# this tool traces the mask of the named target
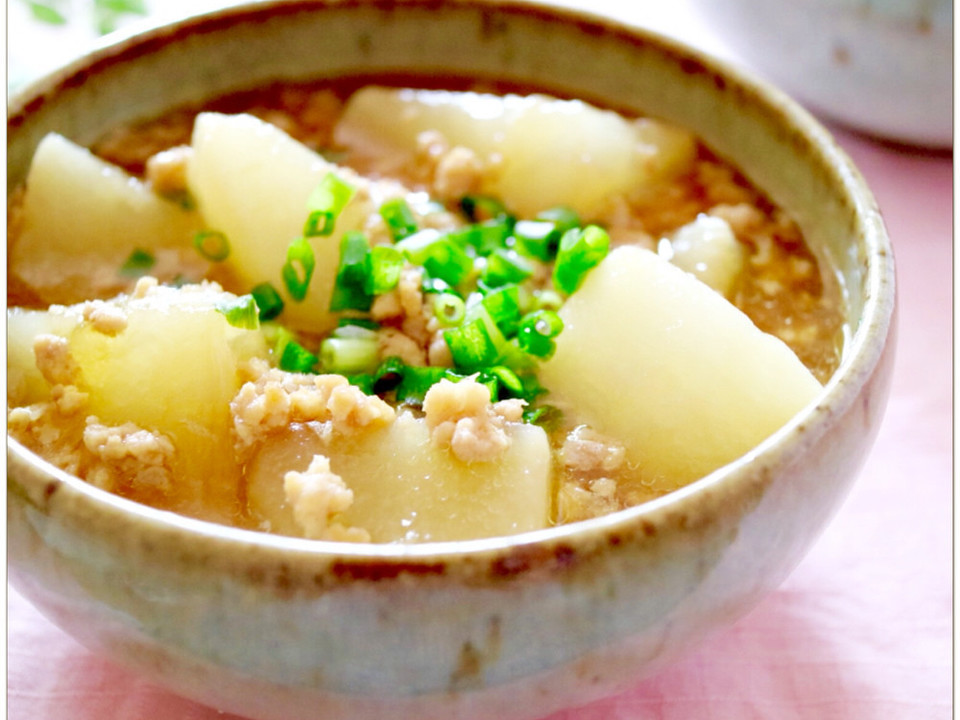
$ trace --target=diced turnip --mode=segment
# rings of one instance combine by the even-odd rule
[[[60,135],[50,133],[38,145],[27,178],[21,213],[21,231],[11,249],[11,270],[48,300],[63,301],[61,288],[69,288],[74,301],[116,291],[126,283],[117,272],[134,250],[156,251],[165,248],[188,248],[198,224],[196,215],[152,192],[149,186]]]
[[[513,443],[497,461],[466,463],[459,461],[448,449],[435,446],[425,422],[403,412],[390,426],[354,437],[339,437],[329,448],[309,427],[296,426],[269,441],[248,468],[247,498],[253,517],[270,523],[271,531],[293,535],[302,534],[284,497],[283,480],[286,470],[304,471],[315,453],[329,456],[330,466],[354,493],[354,503],[334,521],[367,530],[374,542],[413,542],[458,540],[504,535],[542,528],[549,523],[551,500],[550,452],[545,432],[537,426],[512,423],[507,428]]]
[[[122,296],[105,304],[120,310],[126,322],[106,332],[93,321],[83,321],[82,305],[41,312],[12,311],[8,314],[11,362],[26,384],[27,401],[32,401],[42,380],[32,358],[34,337],[46,332],[68,338],[70,354],[79,368],[78,389],[89,394],[85,414],[95,416],[107,426],[131,422],[148,431],[164,434],[173,442],[176,450],[173,472],[177,482],[170,499],[172,508],[193,515],[228,521],[236,512],[239,471],[232,454],[230,402],[240,386],[239,363],[255,355],[266,357],[266,348],[260,332],[233,327],[216,307],[235,298],[213,286],[188,286],[181,289],[157,286],[142,297]]]
[[[79,309],[60,306],[53,306],[47,310],[33,310],[16,307],[7,309],[7,389],[8,407],[29,405],[49,398],[49,387],[37,368],[33,345],[35,337],[44,334],[68,337],[82,319]]]
[[[282,295],[286,305],[283,317],[284,323],[307,331],[322,332],[336,326],[336,316],[328,310],[339,261],[339,240],[346,231],[364,229],[370,216],[375,214],[386,192],[396,192],[396,185],[387,190],[329,162],[276,127],[249,115],[202,114],[197,117],[192,141],[194,153],[188,167],[188,183],[208,227],[226,234],[231,252],[226,262],[246,289],[262,282],[270,282]],[[308,215],[308,199],[313,191],[331,171],[358,190],[337,219],[332,235],[310,239],[316,265],[305,299],[299,302],[290,297],[281,275],[290,242],[302,236]]]
[[[697,151],[693,136],[682,130],[648,119],[632,121],[578,100],[562,100],[542,95],[507,95],[502,97],[476,93],[383,88],[374,86],[362,89],[350,98],[335,133],[336,141],[362,156],[383,155],[385,168],[410,159],[416,151],[418,135],[427,130],[439,131],[450,145],[464,146],[476,152],[485,167],[482,191],[499,197],[514,211],[525,217],[555,205],[569,205],[589,220],[600,214],[611,196],[640,193],[688,167]]]
[[[638,481],[659,491],[669,491],[703,476],[742,455],[776,431],[817,396],[822,386],[784,343],[756,328],[749,318],[705,284],[651,252],[626,245],[611,252],[560,310],[565,327],[558,337],[554,356],[542,366],[541,381],[562,406],[576,407],[586,423],[625,444],[629,463],[638,468]]]

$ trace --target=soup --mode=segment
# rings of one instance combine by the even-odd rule
[[[48,460],[98,487],[159,508],[246,528],[331,541],[416,542],[504,535],[595,517],[659,497],[710,473],[754,447],[814,399],[839,362],[843,327],[841,293],[833,274],[810,253],[796,224],[733,168],[682,128],[546,94],[493,84],[350,78],[332,84],[276,85],[114,130],[88,151],[55,134],[41,142],[25,185],[9,199],[8,433]]]

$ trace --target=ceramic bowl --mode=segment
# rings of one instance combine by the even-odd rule
[[[891,378],[895,278],[890,247],[879,212],[861,177],[824,129],[781,92],[673,41],[599,17],[527,3],[472,0],[280,0],[220,11],[117,40],[13,98],[8,119],[8,176],[11,187],[22,181],[34,145],[51,129],[88,144],[109,127],[180,104],[281,78],[302,79],[361,72],[452,73],[504,78],[659,116],[689,126],[797,217],[816,253],[840,275],[848,292],[850,333],[841,366],[812,407],[743,458],[660,500],[589,521],[506,538],[442,544],[366,546],[285,538],[207,524],[124,501],[59,471],[11,440],[8,444],[8,548],[10,581],[46,615],[88,647],[182,695],[239,715],[272,720],[395,718],[534,718],[623,689],[694,647],[707,633],[731,623],[784,579],[831,517],[858,471],[878,428]]]
[[[853,128],[891,141],[939,149],[953,147],[953,0],[794,0],[788,3],[772,3],[765,0],[696,0],[696,5],[718,35],[751,66],[828,117]]]

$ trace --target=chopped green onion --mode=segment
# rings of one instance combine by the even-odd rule
[[[273,285],[268,282],[263,282],[253,287],[251,293],[259,309],[259,319],[262,321],[270,320],[278,316],[282,311],[284,307],[284,303],[281,297]]]
[[[139,277],[144,275],[152,269],[156,262],[156,260],[153,254],[143,249],[137,248],[132,251],[130,255],[121,267],[119,271],[121,275],[128,277]]]
[[[416,407],[422,406],[425,395],[433,385],[449,375],[448,368],[430,366],[426,367],[405,366],[401,373],[400,383],[396,387],[396,398],[397,402]]]
[[[371,307],[372,297],[366,290],[371,264],[371,251],[368,239],[362,232],[353,231],[345,233],[340,242],[340,259],[334,288],[329,307],[330,311],[347,310],[352,309],[366,311]]]
[[[379,209],[379,213],[386,223],[394,240],[398,241],[414,233],[418,230],[417,220],[406,201],[402,198],[393,198],[383,203]]]
[[[481,302],[504,336],[509,337],[515,334],[519,326],[520,317],[519,302],[519,288],[515,285],[509,285],[492,291],[486,294]]]
[[[534,291],[534,295],[535,309],[550,310],[556,311],[563,305],[563,298],[555,291],[548,289],[543,290]]]
[[[370,295],[379,295],[389,292],[398,285],[404,262],[403,253],[394,246],[384,245],[378,245],[371,248],[370,263],[370,271],[365,279],[364,291]]]
[[[358,338],[328,337],[320,345],[320,362],[324,371],[344,375],[356,374],[370,372],[376,368],[378,357],[378,344],[376,339]]]
[[[563,413],[557,407],[550,405],[542,405],[525,409],[523,413],[523,421],[530,424],[535,424],[541,426],[549,433],[559,426],[563,418]]]
[[[374,378],[372,374],[368,373],[361,373],[359,374],[345,375],[345,376],[350,384],[359,387],[365,395],[374,395]]]
[[[594,224],[585,228],[568,230],[562,237],[558,251],[553,273],[553,282],[558,290],[569,295],[579,287],[587,272],[600,263],[609,251],[610,239],[606,231]]]
[[[460,283],[473,270],[473,259],[457,244],[434,229],[424,229],[399,242],[396,246],[412,264],[422,265],[430,276],[441,279],[454,286]]]
[[[534,269],[528,260],[515,251],[501,248],[493,251],[487,258],[486,266],[481,274],[481,281],[488,287],[497,287],[507,284],[520,282],[533,275]]]
[[[532,355],[545,359],[550,357],[556,348],[553,339],[563,330],[563,323],[561,319],[555,312],[547,310],[540,310],[524,316],[520,322],[517,337],[520,347]]]
[[[421,283],[421,291],[426,294],[448,293],[457,294],[448,282],[440,278],[435,278],[425,274]]]
[[[256,301],[252,293],[235,298],[231,301],[221,303],[216,306],[216,310],[223,314],[230,325],[242,329],[252,330],[259,328],[259,313]]]
[[[558,206],[540,212],[536,216],[536,220],[550,222],[554,223],[556,227],[562,234],[571,229],[581,227],[581,220],[577,212],[571,208],[564,206]]]
[[[379,366],[373,374],[374,380],[374,389],[377,394],[383,394],[393,390],[401,382],[406,365],[398,356],[390,356],[382,361]]]
[[[313,190],[307,200],[307,210],[309,215],[305,225],[303,234],[307,237],[324,236],[330,235],[334,229],[336,221],[343,209],[356,193],[356,189],[332,172],[328,172],[320,182]]]
[[[292,333],[281,326],[277,331],[277,341],[274,353],[279,357],[278,366],[282,371],[303,373],[312,372],[319,359],[296,341]]]
[[[467,237],[480,255],[486,256],[501,248],[506,248],[513,229],[513,219],[506,217],[499,217],[470,226],[473,232]]]
[[[202,257],[213,262],[219,262],[228,258],[230,253],[230,248],[228,240],[225,234],[221,232],[213,230],[206,230],[197,232],[194,238],[193,243],[194,247]]]
[[[434,299],[434,314],[440,323],[441,327],[449,328],[460,324],[464,318],[465,314],[465,304],[462,298],[453,293],[445,292],[436,295]]]
[[[504,396],[508,397],[523,398],[525,395],[525,388],[522,380],[513,370],[503,365],[490,368],[486,371],[491,375],[496,378],[500,386],[504,392],[498,393],[498,399],[504,399]]]
[[[509,217],[509,213],[503,203],[495,197],[482,195],[467,195],[460,199],[460,206],[465,215],[473,222],[483,221],[484,220],[505,217]]]
[[[304,299],[315,267],[315,257],[313,249],[306,238],[301,237],[291,242],[288,247],[286,261],[281,270],[282,277],[287,290],[292,298],[299,302]]]
[[[377,340],[377,328],[368,326],[360,323],[352,319],[343,319],[347,322],[342,322],[330,333],[330,337],[336,338],[349,339]]]
[[[456,367],[471,372],[496,363],[500,354],[497,346],[489,331],[489,325],[483,319],[479,318],[470,322],[466,322],[455,328],[444,332],[444,337]]]

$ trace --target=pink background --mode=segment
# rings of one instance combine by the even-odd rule
[[[756,717],[789,720],[941,720],[952,716],[952,397],[953,155],[926,154],[888,146],[837,128],[831,128],[865,176],[879,202],[893,240],[898,267],[900,319],[896,369],[891,400],[874,449],[851,494],[817,544],[788,580],[734,626],[713,636],[699,650],[653,679],[643,681],[618,696],[554,715],[548,720],[749,720]],[[12,720],[144,720],[148,719],[225,720],[231,717],[178,698],[89,653],[43,617],[11,587],[8,591],[8,713]]]

